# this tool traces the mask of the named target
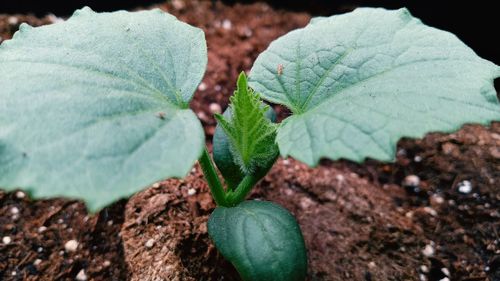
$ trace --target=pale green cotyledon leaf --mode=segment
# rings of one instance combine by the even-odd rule
[[[361,162],[367,157],[382,160],[393,160],[397,141],[402,137],[422,137],[426,132],[439,131],[449,132],[457,129],[464,123],[488,124],[491,120],[500,120],[500,109],[493,83],[493,79],[500,76],[500,70],[498,66],[477,56],[473,51],[452,34],[425,25],[404,9],[390,11],[383,9],[361,8],[347,14],[315,19],[305,28],[293,31],[273,42],[268,49],[259,56],[251,71],[248,83],[268,101],[286,105],[295,114],[285,120],[278,130],[277,142],[283,156],[292,156],[310,165],[316,165],[321,158],[337,159],[343,158]]]
[[[31,193],[35,198],[60,196],[84,199],[91,210],[96,210],[116,200],[130,195],[151,183],[164,178],[185,176],[201,153],[204,142],[203,130],[195,115],[187,106],[204,73],[207,61],[206,44],[202,30],[190,26],[159,10],[136,12],[95,13],[87,7],[78,11],[66,22],[35,28],[23,24],[12,40],[3,42],[0,48],[0,187],[9,190],[21,188]]]

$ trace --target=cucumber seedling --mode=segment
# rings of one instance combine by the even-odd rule
[[[313,19],[306,27],[292,31],[273,42],[257,59],[248,78],[241,73],[230,106],[224,114],[216,116],[218,124],[213,141],[213,161],[205,147],[205,138],[201,124],[189,107],[189,103],[205,72],[207,61],[207,48],[202,30],[188,25],[159,10],[132,12],[96,13],[85,7],[64,22],[36,28],[23,24],[13,38],[0,44],[0,187],[7,190],[24,189],[34,198],[65,197],[83,199],[90,211],[95,212],[118,199],[127,197],[160,179],[184,177],[198,159],[217,206],[209,220],[208,230],[217,248],[236,268],[244,280],[300,281],[305,279],[307,270],[306,250],[300,228],[291,214],[276,204],[263,201],[245,201],[246,196],[272,166],[278,156],[295,158],[313,167],[323,158],[334,160],[341,158],[361,162],[368,158],[386,161],[394,160],[397,141],[403,137],[417,138],[434,131],[452,132],[465,123],[489,124],[492,120],[500,120],[500,109],[493,82],[500,74],[498,66],[479,57],[453,34],[426,26],[405,9],[393,10],[361,8],[347,14]],[[262,100],[286,106],[292,114],[276,125],[274,112]]]

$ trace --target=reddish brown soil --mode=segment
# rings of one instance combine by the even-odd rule
[[[252,198],[275,201],[295,214],[304,233],[310,262],[309,280],[442,280],[449,271],[449,280],[500,280],[500,122],[489,127],[467,126],[455,134],[432,134],[421,140],[404,140],[400,142],[397,163],[383,164],[373,161],[360,165],[347,162],[326,162],[313,170],[293,160],[280,160],[252,194]],[[93,217],[87,216],[83,203],[59,199],[32,201],[15,193],[0,193],[0,238],[7,236],[13,241],[7,245],[0,241],[0,280],[73,280],[82,269],[89,280],[238,280],[237,275],[211,244],[206,231],[206,221],[214,205],[199,170],[197,166],[187,178],[162,182],[134,196],[130,200],[118,202]],[[275,38],[292,29],[306,25],[309,15],[274,10],[263,4],[226,6],[219,4],[175,1],[160,7],[205,30],[209,49],[209,63],[207,74],[191,106],[202,120],[209,137],[213,132],[212,112],[226,107],[238,72],[249,69],[256,56]],[[23,20],[38,26],[55,20],[52,16],[39,19],[28,16],[14,16],[18,19],[0,15],[0,37],[8,39]],[[409,174],[420,178],[418,186],[406,186],[402,183]],[[65,251],[64,243],[73,239],[79,242],[76,252]],[[468,193],[460,193],[459,186],[469,180],[473,189]],[[282,119],[287,113],[278,108]]]

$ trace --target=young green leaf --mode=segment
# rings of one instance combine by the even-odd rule
[[[307,271],[307,256],[304,241],[299,226],[293,216],[285,209],[280,206],[270,202],[260,201],[245,201],[234,207],[219,207],[214,210],[208,222],[208,231],[216,246],[225,258],[233,264],[240,274],[243,280],[248,281],[304,281]]]
[[[286,156],[290,155],[314,167],[322,157],[333,159],[344,158],[361,162],[367,157],[382,160],[393,160],[397,141],[402,137],[421,137],[428,132],[437,131],[449,132],[457,129],[464,123],[488,124],[491,120],[500,120],[500,109],[492,79],[500,76],[500,67],[479,57],[467,46],[450,33],[426,26],[404,9],[393,11],[369,8],[362,8],[348,14],[315,19],[305,28],[293,31],[273,42],[268,49],[259,56],[252,69],[248,84],[270,101],[286,105],[295,114],[285,120],[278,130],[277,140],[281,155]]]
[[[230,141],[226,134],[219,124],[216,127],[213,139],[213,159],[224,178],[226,183],[230,189],[234,189],[243,179],[245,175],[242,171],[231,151],[231,146]],[[276,114],[273,108],[268,106],[265,115],[271,122],[276,122]],[[227,108],[223,115],[224,118],[231,118],[232,115],[231,108]],[[261,173],[266,173],[268,169],[264,169]],[[261,101],[261,108],[266,105]]]
[[[240,168],[243,174],[251,174],[256,172],[261,169],[267,169],[273,164],[278,154],[278,150],[275,143],[276,127],[266,116],[269,106],[263,106],[261,101],[259,95],[247,86],[247,80],[245,74],[241,73],[238,79],[237,85],[237,89],[234,94],[230,99],[231,103],[230,108],[230,115],[229,119],[219,114],[215,116],[219,125],[224,131],[228,137],[233,158]]]
[[[235,189],[244,177],[245,176],[239,165],[237,164],[232,152],[230,141],[227,135],[222,128],[220,124],[217,124],[213,138],[213,159],[218,169],[224,178],[225,182],[229,189]],[[231,118],[232,114],[231,112],[231,108],[227,108],[223,115],[224,118]]]
[[[0,49],[0,187],[10,190],[20,187],[30,192],[35,198],[60,196],[84,199],[91,210],[96,210],[118,199],[131,195],[147,185],[164,178],[184,176],[201,154],[204,143],[203,130],[195,115],[187,106],[204,73],[207,61],[206,46],[202,30],[190,26],[159,10],[136,12],[93,13],[88,7],[78,11],[66,22],[35,28],[23,24],[12,40],[3,42]]]

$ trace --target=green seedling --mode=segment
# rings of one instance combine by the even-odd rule
[[[23,24],[12,40],[4,41],[0,46],[0,186],[7,190],[24,189],[34,198],[65,197],[83,199],[92,213],[119,199],[124,198],[159,180],[184,177],[198,159],[217,206],[208,223],[209,233],[218,249],[236,268],[244,280],[256,281],[273,280],[304,280],[307,272],[306,250],[298,224],[289,212],[273,203],[262,201],[244,201],[250,191],[269,170],[279,155],[293,157],[311,166],[316,166],[321,159],[345,159],[361,162],[367,158],[394,161],[397,140],[403,137],[418,138],[435,131],[452,132],[467,122],[487,125],[494,120],[500,120],[500,109],[493,83],[500,74],[499,66],[481,58],[452,34],[426,26],[404,9],[390,11],[382,9],[363,8],[347,14],[314,19],[304,28],[293,31],[276,40],[257,59],[248,78],[242,72],[230,106],[223,115],[217,115],[218,126],[213,141],[214,163],[205,147],[205,140],[201,124],[189,107],[189,103],[204,74],[207,62],[207,50],[203,32],[159,10],[135,12],[96,13],[85,7],[65,22],[36,28]],[[293,114],[277,125],[271,108],[263,100],[288,107]]]

